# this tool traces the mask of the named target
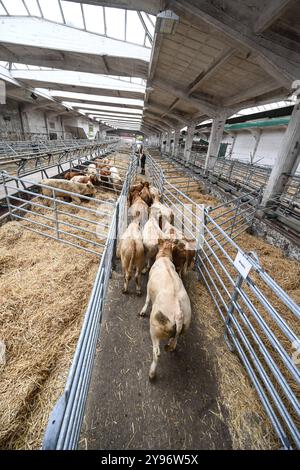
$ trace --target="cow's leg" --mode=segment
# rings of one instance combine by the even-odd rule
[[[144,316],[146,313],[148,306],[150,302],[150,299],[149,290],[147,287],[147,294],[145,303],[140,313],[140,316]]]
[[[136,286],[136,291],[137,295],[141,295],[141,272],[140,268],[137,267],[136,270],[135,278]]]
[[[131,273],[127,268],[124,273],[124,282],[123,293],[126,294],[128,293],[128,285],[131,278]]]
[[[150,334],[152,342],[153,348],[153,359],[150,367],[149,374],[149,379],[152,380],[155,378],[156,374],[156,370],[158,361],[158,357],[160,356],[160,343],[158,338],[156,335],[155,330],[150,324]]]

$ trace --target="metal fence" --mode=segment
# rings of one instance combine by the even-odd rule
[[[126,205],[128,189],[136,175],[137,167],[136,157],[132,155],[120,198],[116,204],[106,242],[85,316],[83,324],[64,392],[57,402],[51,413],[43,443],[43,449],[53,449],[60,450],[77,448],[89,386],[100,327],[104,301],[108,286],[120,223],[125,217],[127,209]]]
[[[90,158],[99,157],[110,152],[116,147],[117,143],[105,144],[90,143],[85,141],[78,145],[62,146],[53,144],[53,147],[45,150],[38,149],[34,152],[32,148],[25,151],[19,149],[18,152],[7,154],[5,150],[1,155],[1,148],[0,151],[0,170],[4,171],[4,170],[16,176],[26,176],[41,171],[45,171],[56,166],[61,167],[63,164],[75,159],[81,159],[86,157]]]
[[[298,355],[300,343],[299,332],[300,308],[274,280],[265,271],[255,253],[245,253],[232,239],[227,225],[217,218],[218,207],[211,211],[205,210],[205,222],[200,230],[201,219],[197,205],[191,199],[165,180],[164,185],[164,202],[173,208],[178,225],[183,220],[189,236],[197,241],[196,270],[207,288],[224,323],[224,338],[229,348],[238,354],[284,449],[300,448],[300,432],[299,425],[300,411],[299,394],[300,376]],[[230,228],[232,235],[235,227],[233,224]],[[151,166],[159,166],[153,160]],[[228,219],[230,227],[232,216]]]

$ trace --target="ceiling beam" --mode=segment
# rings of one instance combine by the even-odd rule
[[[278,83],[274,80],[270,80],[270,82],[264,82],[244,90],[243,91],[228,97],[223,100],[223,106],[228,107],[233,106],[243,102],[243,101],[251,99],[251,98],[259,96],[274,90],[278,89]]]
[[[207,68],[206,70],[202,71],[190,85],[188,93],[189,95],[193,93],[198,87],[214,73],[228,60],[237,52],[236,49],[232,48],[226,48],[217,56]]]
[[[172,118],[173,118],[177,121],[182,123],[186,125],[188,119],[185,118],[173,112],[169,112],[168,108],[164,108],[160,106],[156,105],[152,104],[149,104],[143,109],[147,111],[149,108],[150,112],[152,110],[160,113],[160,116],[163,117],[166,115],[167,115]]]
[[[166,82],[160,79],[153,79],[152,85],[165,91],[176,97],[177,97],[189,103],[195,107],[203,111],[212,117],[214,117],[218,112],[218,107],[214,104],[198,96],[196,97],[191,95],[187,92],[180,89],[175,85],[170,83],[171,82]]]
[[[72,2],[81,3],[101,6],[114,8],[118,8],[130,10],[137,10],[146,12],[150,14],[155,15],[160,11],[165,8],[165,1],[161,0],[73,0]],[[70,0],[65,1],[72,1]]]
[[[260,57],[260,65],[265,71],[278,80],[279,83],[289,89],[293,81],[299,78],[300,74],[300,55],[297,51],[293,51],[284,47],[276,42],[276,43],[261,35],[255,36],[251,28],[237,19],[218,8],[211,2],[207,0],[198,0],[197,2],[189,0],[180,3],[178,0],[172,0],[172,7],[176,8],[177,13],[181,14],[188,13],[211,26],[236,42],[238,47],[239,44],[250,49]]]
[[[295,3],[294,0],[269,0],[269,4],[260,12],[253,29],[256,34],[261,33],[271,26],[278,18],[280,18],[287,9],[292,3]]]

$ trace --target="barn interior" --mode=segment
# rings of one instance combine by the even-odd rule
[[[112,0],[0,0],[0,286],[3,293],[0,303],[0,449],[300,449],[299,359],[300,337],[300,49],[299,2],[295,0]],[[116,253],[130,185],[142,178],[135,151],[142,144],[147,159],[144,178],[159,189],[163,203],[175,211],[175,218],[197,242],[196,262],[184,282],[191,301],[194,323],[174,355],[162,356],[157,382],[150,384],[146,373],[152,353],[148,318],[136,318],[145,300],[147,276],[142,277],[143,297],[121,294],[122,272]],[[59,201],[55,192],[41,199],[49,179],[63,179],[67,171],[84,172],[98,160],[109,159],[120,180],[98,187],[93,198],[86,194],[78,204],[70,192],[68,202]],[[238,262],[248,265],[247,274],[243,271]]]

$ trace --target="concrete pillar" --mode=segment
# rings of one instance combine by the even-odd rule
[[[184,155],[184,159],[185,163],[189,163],[191,152],[193,140],[195,129],[195,124],[190,124],[187,129],[187,133],[185,142]]]
[[[180,133],[180,129],[176,129],[174,135],[174,140],[173,147],[172,156],[177,157],[179,150],[179,143]]]
[[[294,109],[275,162],[263,195],[262,205],[264,206],[271,205],[275,198],[278,198],[282,193],[288,180],[289,175],[294,175],[299,164],[300,156],[300,103],[296,103]]]
[[[161,151],[162,153],[165,152],[165,146],[164,142],[166,138],[165,133],[162,133],[161,140]]]
[[[166,142],[166,146],[165,151],[166,153],[170,153],[171,151],[171,142],[172,134],[171,130],[167,133]]]
[[[220,115],[213,119],[208,149],[206,157],[205,166],[205,170],[211,170],[216,162],[220,147],[221,142],[222,140],[225,123],[227,118],[227,114],[221,113]]]
[[[260,130],[262,129],[251,129],[250,131],[255,140],[255,143],[253,151],[250,157],[250,163],[253,165],[256,154],[260,139],[262,131]]]

